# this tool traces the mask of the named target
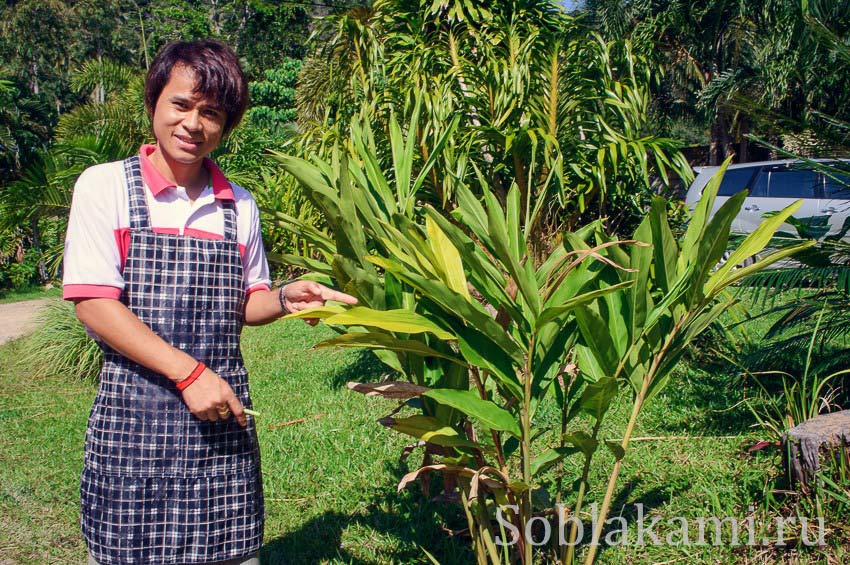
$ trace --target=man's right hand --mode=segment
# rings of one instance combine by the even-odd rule
[[[126,357],[157,373],[164,375],[176,383],[187,376],[197,364],[197,360],[167,343],[142,322],[119,300],[107,298],[92,298],[77,301],[75,305],[77,317],[111,347]],[[192,414],[202,420],[215,421],[228,418],[231,412],[242,426],[248,424],[242,406],[229,384],[213,371],[207,368],[196,380],[183,391],[183,399]]]
[[[183,400],[192,414],[201,420],[214,422],[220,419],[227,419],[232,414],[241,426],[247,426],[247,419],[241,402],[235,395],[229,384],[211,369],[206,368],[199,377],[182,391]]]

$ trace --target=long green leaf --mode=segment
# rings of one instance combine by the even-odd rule
[[[611,403],[618,393],[618,387],[617,380],[612,377],[602,377],[598,381],[588,384],[567,419],[571,420],[579,410],[594,417],[597,421],[601,420],[607,411]]]
[[[395,418],[389,417],[381,419],[380,423],[397,431],[437,445],[455,447],[461,446],[472,447],[484,450],[484,446],[460,436],[456,430],[433,417],[417,415],[404,418]]]
[[[413,354],[425,357],[442,358],[466,367],[467,363],[461,359],[441,353],[418,340],[399,339],[387,334],[370,332],[349,333],[320,342],[316,347],[352,347],[374,349],[381,349]]]
[[[549,449],[543,452],[532,461],[531,468],[531,472],[532,476],[536,476],[540,473],[546,470],[566,457],[581,451],[575,447],[559,447]]]
[[[425,206],[426,216],[439,225],[445,235],[450,239],[461,255],[463,263],[470,270],[470,279],[478,290],[486,297],[491,304],[497,304],[509,314],[512,320],[519,324],[526,324],[526,319],[518,308],[515,301],[509,297],[505,290],[506,282],[504,276],[480,247],[471,240],[465,233],[450,222],[431,206]]]
[[[580,430],[575,432],[564,434],[564,440],[572,444],[588,457],[591,457],[598,447],[599,441],[584,431]]]
[[[432,148],[430,154],[418,174],[414,182],[412,193],[416,194],[421,187],[431,170],[439,158],[441,158],[443,149],[454,133],[461,119],[461,115],[455,115],[449,125],[441,134],[437,141]]]
[[[377,257],[369,257],[369,260],[417,289],[443,308],[447,313],[463,319],[499,347],[513,360],[516,365],[521,365],[524,361],[524,352],[520,347],[477,302],[467,300],[455,293],[439,282],[427,278],[399,267],[397,263],[391,260]]]
[[[493,246],[493,252],[514,280],[526,302],[533,312],[540,312],[540,297],[536,282],[536,278],[525,269],[521,263],[527,260],[526,251],[523,249],[521,254],[514,254],[509,240],[507,223],[502,210],[501,205],[493,194],[486,191],[484,196],[489,226],[488,234]]]
[[[433,250],[433,255],[438,267],[445,276],[445,281],[448,287],[468,300],[471,299],[467,286],[467,281],[464,273],[463,264],[459,252],[439,226],[430,216],[426,216],[426,228],[429,238],[428,242]]]
[[[713,288],[713,292],[716,293],[743,278],[761,270],[783,259],[794,256],[799,252],[807,248],[817,245],[817,240],[808,240],[793,246],[786,247],[772,253],[758,260],[752,264],[733,271],[724,281]]]
[[[489,400],[484,400],[475,392],[468,390],[446,389],[432,389],[422,395],[433,399],[440,403],[450,406],[471,417],[475,418],[487,427],[499,431],[505,431],[520,439],[521,433],[519,425],[511,413]]]
[[[469,326],[464,326],[457,320],[452,322],[454,332],[457,338],[460,351],[464,358],[472,365],[483,368],[507,388],[512,396],[521,397],[523,393],[523,388],[516,374],[514,362],[511,357],[485,335],[473,327]]]
[[[559,316],[565,313],[586,305],[605,295],[610,294],[629,287],[635,283],[632,281],[625,281],[614,285],[600,289],[590,291],[570,299],[560,305],[549,307],[542,311],[538,317],[536,327],[538,328]]]
[[[802,206],[802,200],[798,200],[773,216],[767,218],[751,233],[741,243],[725,263],[713,273],[706,285],[706,294],[710,294],[717,289],[722,288],[723,282],[729,272],[737,265],[749,257],[755,256],[765,248],[781,224]]]
[[[698,249],[693,261],[685,265],[680,265],[678,271],[682,272],[688,267],[693,267],[693,277],[696,282],[691,285],[688,293],[689,299],[689,307],[699,302],[707,291],[700,283],[706,279],[719,263],[727,249],[728,239],[732,223],[738,213],[747,195],[745,191],[741,191],[728,199],[715,214],[705,228],[703,236],[697,243]],[[689,253],[688,249],[683,246],[682,253]]]
[[[326,319],[339,314],[345,311],[345,307],[333,305],[326,305],[324,306],[307,309],[285,315],[280,319]]]
[[[442,329],[428,319],[409,310],[402,309],[382,311],[360,306],[359,305],[324,319],[325,323],[331,325],[377,327],[388,331],[415,334],[429,332],[441,339],[448,340],[456,339],[452,334]],[[309,309],[298,313],[309,312]]]
[[[702,195],[694,211],[681,245],[682,252],[678,261],[679,272],[683,271],[686,265],[690,264],[697,260],[699,251],[699,241],[703,238],[705,228],[709,220],[720,184],[730,161],[730,156],[721,166],[717,173],[711,179],[703,191]]]
[[[582,338],[582,342],[587,352],[591,354],[593,362],[586,370],[582,364],[583,356],[578,356],[579,366],[584,371],[592,368],[597,376],[613,376],[616,372],[619,361],[619,357],[616,352],[616,347],[608,330],[607,322],[598,313],[588,306],[583,306],[576,309],[575,314]]]
[[[666,209],[668,204],[662,197],[654,197],[652,203],[649,218],[651,229],[655,270],[654,277],[657,285],[663,293],[668,292],[676,282],[676,264],[679,252],[678,246],[668,223]],[[642,268],[634,267],[639,269],[641,276],[645,276]],[[647,276],[650,270],[647,265],[645,271]],[[640,248],[635,247],[633,254]]]

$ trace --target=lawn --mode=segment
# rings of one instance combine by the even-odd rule
[[[0,289],[0,304],[7,303],[18,302],[42,298],[58,297],[62,295],[61,287],[57,286],[52,286],[48,288],[40,286],[29,286],[18,289]]]
[[[402,462],[398,459],[407,440],[375,423],[395,407],[390,401],[363,397],[345,388],[347,380],[372,381],[381,378],[383,368],[368,353],[310,348],[331,331],[292,321],[244,330],[243,351],[251,376],[262,452],[267,509],[266,544],[261,555],[264,563],[427,563],[423,547],[443,563],[474,562],[464,535],[449,537],[445,530],[463,530],[466,521],[454,507],[423,499],[416,488],[396,492],[397,479],[422,457],[418,451]],[[752,428],[753,419],[741,404],[745,392],[734,370],[700,360],[683,363],[665,393],[648,404],[635,435],[639,438],[623,467],[612,515],[621,515],[628,520],[630,545],[609,546],[600,552],[600,563],[685,562],[768,562],[797,556],[793,551],[765,547],[695,546],[636,546],[634,524],[638,502],[648,515],[689,520],[707,516],[744,518],[752,505],[757,525],[770,523],[776,510],[766,510],[765,495],[780,463],[777,451],[746,452],[764,434]],[[61,375],[36,380],[29,377],[22,339],[0,347],[0,414],[5,432],[0,440],[0,563],[84,562],[85,551],[78,529],[78,483],[86,418],[97,386],[91,382],[72,381]],[[847,542],[828,526],[827,547],[804,553],[805,560],[844,559]],[[608,422],[610,438],[628,417],[625,402],[614,410]],[[591,498],[601,499],[602,477],[614,459],[599,459],[605,463],[593,477]],[[567,465],[566,477],[578,476],[578,460]],[[657,528],[662,540],[669,531]]]

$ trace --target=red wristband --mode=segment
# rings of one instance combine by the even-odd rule
[[[189,375],[183,380],[177,383],[176,386],[178,390],[183,391],[190,385],[203,373],[206,368],[205,364],[199,361],[195,367]]]

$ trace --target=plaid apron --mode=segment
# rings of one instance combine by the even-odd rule
[[[192,416],[172,381],[129,360],[102,343],[104,358],[99,387],[86,431],[85,458],[81,484],[82,530],[91,554],[100,564],[205,563],[244,556],[259,551],[263,535],[264,507],[258,445],[252,417],[244,429],[232,417],[225,421],[205,422]],[[130,201],[130,243],[124,271],[126,285],[121,298],[128,308],[163,339],[208,365],[228,382],[243,405],[250,408],[248,381],[239,346],[245,297],[242,263],[237,240],[234,203],[224,201],[224,240],[214,240],[155,233],[151,229],[138,155],[124,162]]]

